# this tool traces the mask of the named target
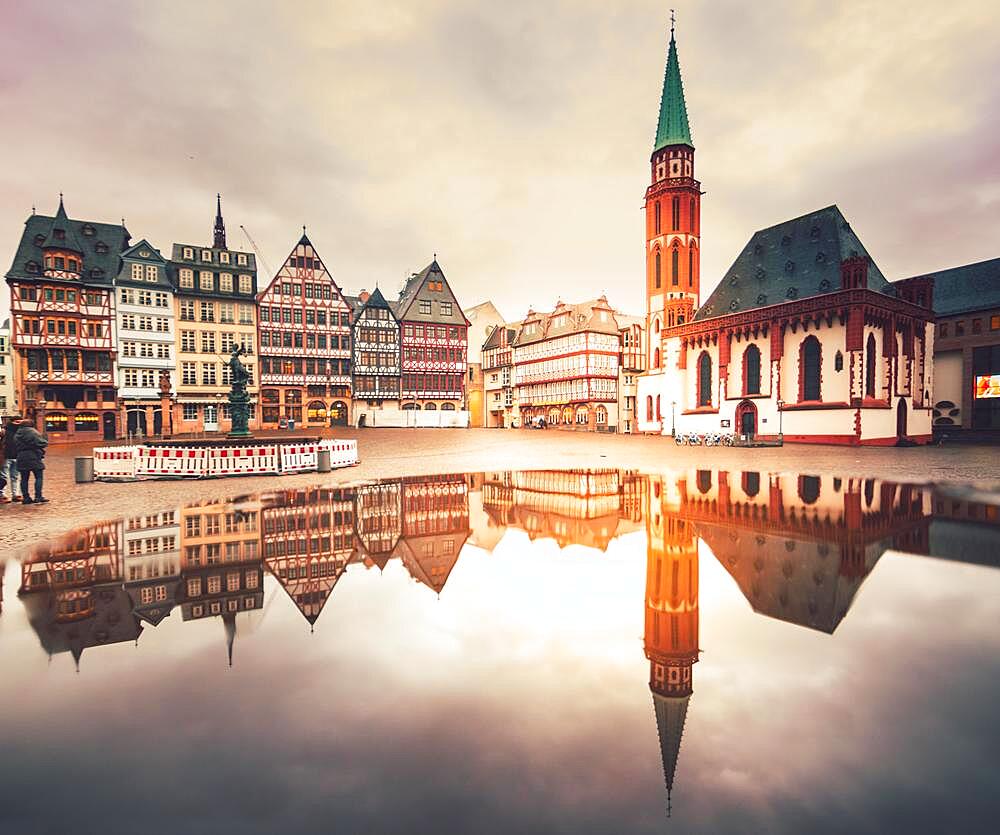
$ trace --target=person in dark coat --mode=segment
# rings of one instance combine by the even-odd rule
[[[22,421],[21,417],[11,417],[6,424],[3,439],[3,456],[6,460],[4,476],[9,480],[11,500],[15,502],[20,501],[21,497],[19,491],[19,473],[16,462],[17,453],[15,443],[15,434]]]
[[[31,425],[30,421],[24,421],[17,430],[15,436],[15,446],[17,454],[17,466],[20,474],[21,490],[24,504],[43,503],[48,501],[42,494],[45,449],[47,445],[47,439],[43,436]],[[29,476],[34,473],[34,500],[29,496]]]

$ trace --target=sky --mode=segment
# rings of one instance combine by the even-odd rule
[[[145,237],[166,253],[173,242],[210,243],[216,192],[221,192],[231,247],[249,248],[240,226],[249,230],[262,255],[261,283],[282,264],[306,224],[311,239],[342,289],[397,291],[403,279],[437,256],[463,307],[491,299],[507,318],[603,294],[629,314],[643,310],[643,204],[669,34],[669,5],[641,0],[507,0],[503,3],[409,0],[280,3],[104,0],[94,3],[0,0],[0,108],[6,127],[0,134],[0,259],[7,270],[30,208],[52,215],[63,192],[70,217],[108,222],[124,217],[134,241]],[[988,0],[836,2],[757,0],[675,1],[679,55],[703,198],[702,291],[705,298],[755,230],[836,202],[885,274],[892,280],[998,256],[1000,209],[1000,18]]]

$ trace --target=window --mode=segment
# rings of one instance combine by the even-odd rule
[[[194,287],[194,274],[192,269],[184,268],[179,271],[179,284],[181,288],[190,289]]]
[[[192,362],[181,362],[182,378],[182,384],[192,386],[197,384],[196,369],[196,364]],[[185,415],[185,420],[193,420],[197,418],[197,407],[193,404],[185,404],[185,410],[189,406],[194,407],[194,417],[189,418]]]
[[[943,338],[947,338],[949,334],[949,328],[948,323],[942,323],[939,327],[939,336]]]
[[[235,308],[233,303],[224,302],[220,304],[220,314],[219,321],[222,323],[232,323],[235,321],[234,314]]]
[[[237,265],[247,265],[247,255],[244,253],[237,253]]]
[[[982,330],[982,320],[977,318],[972,320],[972,334],[980,334]]]
[[[990,319],[990,330],[1000,330],[1000,315],[993,315]],[[946,327],[945,325],[941,327]]]
[[[185,247],[183,250],[183,258],[189,260],[193,260],[193,248]]]
[[[431,308],[431,301],[427,300],[420,300],[418,309],[420,314],[426,315],[430,315],[432,311]]]
[[[187,353],[193,353],[195,350],[195,332],[191,331],[181,331],[181,351]]]
[[[212,262],[212,251],[209,249],[203,249],[201,252],[201,260],[205,262]]]
[[[155,306],[163,308],[167,308],[169,304],[168,294],[164,292],[158,292],[154,294]]]
[[[679,282],[679,247],[675,244],[672,250],[671,275],[671,282],[672,286],[677,286]]]
[[[698,361],[698,380],[697,403],[699,407],[708,406],[712,406],[712,363],[711,358],[707,352],[702,352]]]
[[[760,473],[753,471],[743,471],[741,478],[741,486],[744,493],[747,497],[752,498],[758,495],[760,488]]]
[[[751,344],[745,350],[743,356],[744,394],[749,395],[760,394],[761,390],[761,355],[759,350],[756,345]]]
[[[158,268],[154,265],[146,265],[145,270],[145,277],[147,282],[156,282],[158,279]]]
[[[192,578],[187,580],[187,597],[197,597],[201,595],[202,591],[202,584],[200,578]]]
[[[451,316],[452,314],[453,307],[451,302],[440,302],[439,304],[441,316]]]
[[[137,281],[142,280],[143,274],[143,265],[134,262],[131,266],[131,279]]]
[[[679,230],[680,224],[680,196],[672,196],[672,230]]]
[[[202,385],[211,385],[213,386],[217,384],[217,371],[215,363],[202,363]]]
[[[182,411],[184,421],[196,421],[198,418],[198,404],[183,404]],[[184,364],[187,365],[194,365],[192,364]]]
[[[241,274],[239,277],[239,292],[242,294],[250,294],[252,291],[252,280],[250,275],[246,274]]]
[[[203,270],[199,274],[199,288],[203,291],[212,291],[214,288],[213,274],[211,271]]]
[[[658,199],[654,205],[654,233],[659,234],[661,230],[661,204]]]
[[[211,302],[202,301],[200,304],[200,321],[205,322],[214,322],[215,318],[215,305]]]
[[[225,251],[219,253],[220,262],[224,264],[229,264],[231,260],[230,253]]]
[[[865,368],[865,396],[869,398],[874,398],[876,390],[876,341],[873,333],[869,333],[866,343]]]
[[[180,302],[180,319],[183,321],[195,321],[195,304],[193,300],[184,300]]]
[[[800,350],[800,401],[821,401],[821,346],[819,340],[814,336],[809,336],[802,343]]]
[[[661,253],[658,248],[655,253],[655,258],[654,277],[655,288],[661,288]]]
[[[224,292],[233,292],[233,275],[230,273],[220,273],[220,290]]]
[[[201,353],[215,353],[215,347],[216,343],[215,338],[215,333],[211,331],[201,331]]]
[[[646,417],[647,421],[653,421],[653,400],[652,396],[647,395],[646,400]]]
[[[805,504],[813,504],[819,499],[821,485],[820,478],[816,476],[799,476],[798,483],[798,495]]]

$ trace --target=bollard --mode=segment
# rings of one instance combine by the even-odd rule
[[[94,481],[94,462],[92,457],[75,457],[75,483],[89,483]]]
[[[319,449],[317,452],[317,472],[324,473],[331,472],[332,468],[331,457],[331,449]]]

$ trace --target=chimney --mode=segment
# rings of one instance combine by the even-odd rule
[[[362,304],[366,303],[370,297],[369,293],[366,289],[362,289],[359,294],[359,299]]]

